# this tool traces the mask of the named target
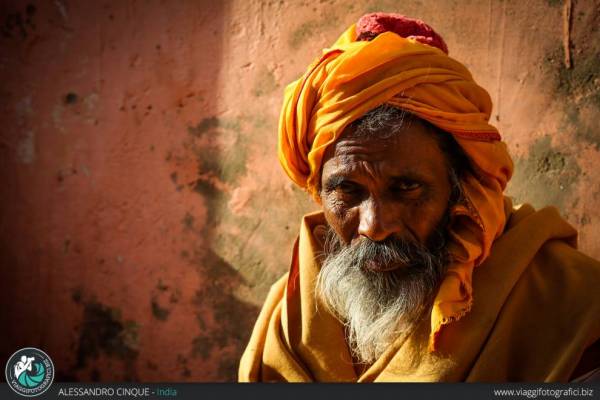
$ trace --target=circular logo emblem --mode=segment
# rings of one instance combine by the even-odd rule
[[[52,384],[54,377],[54,366],[49,356],[41,350],[32,347],[28,347],[16,351],[8,360],[5,370],[5,374],[7,382],[12,389],[18,394],[29,397],[37,396],[45,392]]]

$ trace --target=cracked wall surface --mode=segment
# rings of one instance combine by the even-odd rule
[[[422,1],[412,0],[241,1],[146,2],[132,1],[10,1],[3,2],[0,11],[0,97],[0,171],[1,181],[0,248],[4,339],[0,347],[4,360],[19,347],[39,346],[54,359],[58,381],[234,381],[238,360],[270,285],[287,270],[301,215],[318,207],[286,178],[276,159],[277,120],[285,85],[298,77],[315,57],[363,13],[377,11],[398,12],[427,21],[445,38],[452,56],[466,64],[478,82],[489,91],[494,103],[492,119],[508,144],[517,169],[507,192],[518,202],[530,202],[537,208],[553,203],[580,232],[579,247],[592,257],[600,258],[600,173],[600,134],[597,123],[600,118],[600,1],[573,1],[570,29],[571,68],[564,66],[562,1]]]

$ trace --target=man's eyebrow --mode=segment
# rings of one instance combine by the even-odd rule
[[[392,176],[388,180],[389,183],[394,184],[409,181],[426,182],[428,181],[427,177],[420,173],[412,169],[408,169],[397,175]],[[347,170],[346,172],[340,172],[334,173],[325,179],[323,183],[323,188],[328,191],[330,191],[334,189],[342,183],[352,179],[352,174],[349,174]]]
[[[348,180],[348,176],[345,174],[341,173],[337,173],[329,176],[325,181],[323,187],[324,185],[325,190],[330,190],[334,189],[342,183],[347,180]]]
[[[399,175],[397,175],[390,177],[389,181],[392,183],[402,182],[409,181],[423,181],[427,180],[425,176],[413,170],[408,170]]]

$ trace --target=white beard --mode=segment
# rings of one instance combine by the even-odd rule
[[[337,249],[330,251],[323,261],[321,270],[317,278],[316,293],[336,316],[345,324],[348,343],[353,356],[361,362],[369,364],[379,358],[398,336],[412,328],[420,319],[431,303],[443,275],[445,262],[440,254],[436,255],[423,251],[418,255],[422,268],[409,267],[389,272],[373,272],[365,269],[365,261],[371,259],[372,253],[357,246],[345,246],[340,244],[339,239],[332,239],[337,241]]]

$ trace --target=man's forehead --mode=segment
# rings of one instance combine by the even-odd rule
[[[422,180],[440,173],[444,175],[446,164],[444,155],[436,144],[435,139],[430,135],[423,133],[415,134],[416,138],[410,138],[410,133],[402,137],[383,141],[376,138],[352,138],[340,139],[330,157],[324,162],[322,172],[322,179],[327,180],[333,177],[357,177],[365,175],[384,177],[388,180],[399,179],[415,179]]]
[[[425,153],[431,157],[432,153],[427,148],[431,147],[435,150],[439,150],[435,136],[422,124],[417,123],[409,125],[404,125],[400,128],[386,127],[367,132],[361,132],[354,126],[349,127],[337,141],[328,148],[324,156],[324,164],[331,160],[337,163],[351,164],[362,161],[380,162],[391,161],[400,161],[399,158],[416,161]]]
[[[429,167],[421,165],[409,165],[399,166],[395,165],[391,166],[356,162],[348,164],[336,164],[324,170],[322,176],[324,184],[335,185],[347,180],[362,180],[362,177],[369,177],[373,178],[377,177],[381,180],[388,182],[411,180],[418,181],[426,181],[430,180],[433,173]]]

